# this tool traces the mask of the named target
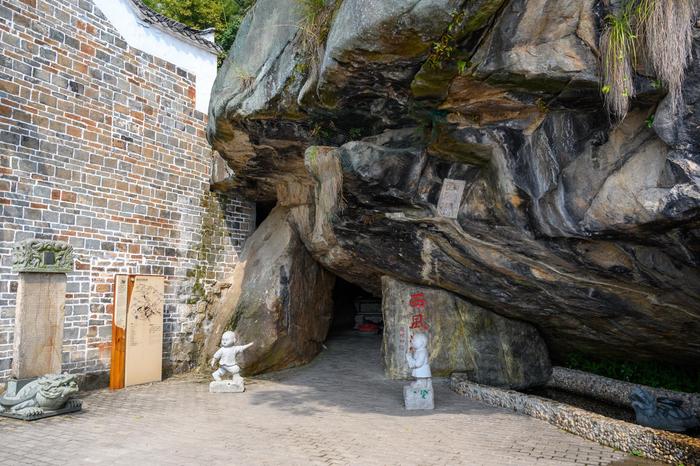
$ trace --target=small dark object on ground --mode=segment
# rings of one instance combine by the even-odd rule
[[[683,401],[661,397],[657,398],[642,388],[636,388],[630,396],[631,403],[636,413],[636,422],[644,426],[676,432],[682,432],[700,427],[700,420],[694,415],[682,407]]]

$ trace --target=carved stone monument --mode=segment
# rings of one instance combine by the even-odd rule
[[[73,251],[71,246],[62,242],[30,239],[21,242],[15,246],[13,258],[13,271],[19,272],[19,279],[15,317],[15,327],[12,369],[12,376],[19,380],[41,376],[45,374],[55,374],[61,372],[64,313],[66,285],[66,273],[73,270]]]
[[[211,393],[237,393],[245,391],[245,380],[239,375],[240,369],[235,356],[253,345],[252,342],[246,345],[239,346],[235,346],[237,339],[235,332],[227,331],[222,334],[221,347],[214,355],[211,361],[212,368],[216,368],[217,361],[220,367],[211,375],[215,380],[210,383],[209,389]],[[233,377],[229,380],[222,380],[228,373]]]
[[[82,404],[77,400],[68,402],[79,391],[74,376],[61,375],[66,279],[66,273],[73,271],[73,248],[64,242],[30,239],[16,244],[13,253],[13,272],[19,272],[19,279],[15,317],[15,327],[11,373],[12,379],[8,382],[6,391],[0,399],[0,415],[28,420],[32,420],[78,410]]]
[[[412,370],[412,376],[417,379],[410,384],[404,387],[404,394],[405,408],[408,410],[414,410],[425,409],[430,410],[434,409],[434,395],[427,347],[428,343],[428,336],[423,332],[413,334],[409,350],[406,354],[408,365]]]

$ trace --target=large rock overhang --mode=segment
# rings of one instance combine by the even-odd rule
[[[592,0],[564,3],[553,0],[479,1],[429,0],[413,2],[357,0],[336,1],[328,38],[317,49],[318,60],[298,48],[304,21],[294,3],[259,0],[246,18],[227,61],[215,84],[210,114],[210,140],[236,172],[237,188],[251,197],[295,206],[295,226],[311,255],[329,271],[378,294],[382,276],[447,290],[500,315],[532,323],[542,332],[556,356],[575,351],[628,359],[647,359],[695,365],[700,362],[700,220],[699,155],[693,142],[691,120],[700,85],[697,62],[688,72],[684,88],[687,118],[661,120],[651,128],[648,119],[664,96],[654,89],[642,95],[623,124],[612,124],[602,106],[597,69],[598,4]],[[438,215],[437,206],[444,179],[462,180],[467,184],[455,219]],[[453,51],[435,56],[436,45],[446,41]],[[285,28],[269,27],[284,18]]]

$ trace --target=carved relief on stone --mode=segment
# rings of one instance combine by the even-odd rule
[[[58,241],[54,241],[33,239],[29,239],[16,244],[13,251],[13,260],[12,271],[17,272],[67,273],[73,271],[73,248],[69,244]]]

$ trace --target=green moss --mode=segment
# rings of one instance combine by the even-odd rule
[[[465,17],[465,11],[453,11],[451,14],[451,20],[446,29],[438,40],[432,43],[431,52],[426,62],[432,69],[442,69],[445,63],[449,61],[454,53],[457,41],[460,35],[458,31],[462,28]]]
[[[195,249],[197,265],[185,273],[188,278],[193,278],[192,292],[187,301],[188,304],[195,304],[205,297],[205,286],[214,279],[215,256],[222,252],[225,247],[215,243],[215,239],[225,236],[225,215],[217,194],[212,192],[206,192],[201,201],[201,205],[205,211],[203,215],[200,230],[201,238]]]
[[[505,0],[484,0],[475,5],[468,6],[466,10],[452,13],[452,18],[446,29],[438,40],[433,43],[430,55],[415,77],[411,85],[412,94],[417,98],[443,98],[446,94],[450,83],[456,76],[468,73],[470,68],[474,68],[475,64],[470,62],[471,57],[458,48],[458,44],[470,34],[484,28],[488,22],[503,4]]]
[[[319,148],[315,146],[309,148],[307,153],[307,157],[309,161],[309,165],[313,168],[315,168],[316,163],[319,152]]]
[[[187,278],[194,278],[194,282],[191,293],[187,300],[187,304],[195,304],[205,298],[205,287],[203,281],[206,275],[206,268],[200,265],[199,265],[194,268],[187,271]]]
[[[490,0],[485,2],[476,10],[474,14],[468,17],[463,29],[464,32],[470,33],[478,30],[486,26],[487,23],[503,4],[505,0]]]
[[[454,78],[459,74],[458,66],[451,64],[444,65],[441,69],[434,69],[430,66],[424,65],[415,76],[411,84],[411,90],[414,97],[419,99],[432,98],[440,99],[446,96],[449,85]]]

